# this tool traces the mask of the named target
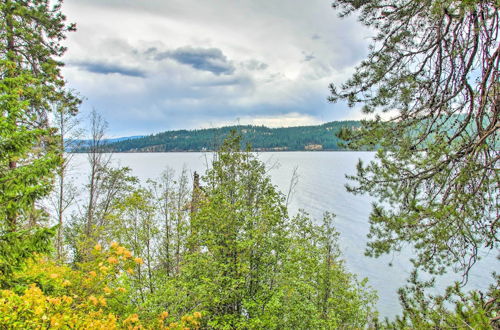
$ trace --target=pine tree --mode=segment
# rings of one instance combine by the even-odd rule
[[[480,249],[498,250],[500,241],[499,230],[500,176],[499,168],[500,96],[500,48],[499,37],[500,5],[497,0],[478,1],[440,0],[377,0],[373,1],[339,0],[334,2],[334,7],[342,10],[341,15],[347,15],[359,10],[361,22],[373,29],[376,33],[367,59],[361,62],[351,79],[341,86],[331,85],[331,101],[346,100],[351,106],[362,105],[365,113],[376,115],[374,120],[365,121],[362,129],[343,133],[353,149],[376,145],[380,147],[374,162],[359,165],[357,175],[350,178],[356,182],[349,189],[355,193],[369,193],[378,199],[370,218],[371,230],[368,252],[375,257],[399,249],[410,242],[418,253],[414,261],[416,267],[438,275],[452,265],[465,275],[478,259]]]
[[[360,21],[376,32],[367,60],[361,62],[351,79],[341,86],[331,85],[331,101],[346,100],[351,106],[362,105],[365,113],[375,115],[375,120],[365,120],[360,131],[342,131],[341,137],[348,140],[351,148],[379,147],[375,160],[367,164],[359,162],[353,185],[347,188],[354,193],[367,193],[377,198],[370,217],[371,226],[367,253],[372,256],[398,251],[404,246],[412,246],[417,254],[412,260],[415,267],[409,286],[400,291],[403,313],[402,317],[388,326],[396,328],[479,328],[498,327],[498,276],[489,293],[473,291],[467,295],[460,292],[460,285],[451,286],[443,296],[428,296],[426,289],[433,284],[422,282],[416,276],[421,269],[436,276],[452,269],[462,275],[465,283],[470,270],[479,258],[482,251],[498,252],[500,238],[498,234],[500,214],[499,134],[500,130],[500,4],[498,0],[373,0],[336,0],[333,5],[344,15],[360,10]]]
[[[9,279],[9,273],[21,266],[35,252],[47,252],[50,248],[50,238],[55,234],[55,230],[34,228],[43,213],[36,209],[36,203],[51,191],[54,173],[61,162],[61,151],[56,144],[56,131],[49,126],[49,115],[52,105],[57,102],[68,112],[75,112],[79,100],[64,89],[64,81],[60,73],[61,63],[56,59],[63,54],[65,49],[60,44],[66,32],[74,29],[73,25],[64,25],[65,17],[60,13],[61,2],[46,1],[23,1],[1,0],[0,5],[0,241],[0,273]]]
[[[64,90],[64,81],[60,73],[62,63],[57,60],[66,50],[60,44],[66,32],[74,29],[73,25],[64,25],[65,17],[60,13],[61,2],[39,1],[17,1],[5,0],[0,3],[0,105],[2,110],[0,120],[1,133],[0,154],[0,214],[2,229],[12,231],[20,229],[34,206],[35,202],[50,191],[53,174],[60,161],[60,153],[55,144],[54,138],[55,132],[49,125],[49,114],[52,104],[57,101],[68,111],[74,112],[80,100]]]

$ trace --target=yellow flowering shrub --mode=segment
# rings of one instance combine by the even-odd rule
[[[52,328],[56,329],[66,327],[76,328],[109,329],[113,329],[118,328],[117,317],[111,313],[107,313],[102,309],[88,301],[64,295],[59,297],[51,297],[44,294],[41,289],[33,283],[23,294],[19,295],[9,290],[4,290],[0,291],[0,323],[2,327],[11,328]]]
[[[25,270],[14,274],[15,282],[27,284],[8,290],[0,290],[0,328],[49,328],[54,329],[65,328],[106,329],[140,329],[144,328],[165,329],[198,329],[200,325],[201,313],[196,313],[183,317],[179,322],[167,323],[168,313],[164,312],[155,320],[144,324],[137,313],[130,309],[132,305],[127,303],[130,298],[127,294],[126,280],[130,272],[141,263],[142,259],[132,257],[131,252],[116,243],[112,243],[107,251],[100,244],[96,245],[93,252],[93,260],[79,265],[78,269],[73,269],[65,265],[60,265],[46,257],[39,256],[26,266]]]

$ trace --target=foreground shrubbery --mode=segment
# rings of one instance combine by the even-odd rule
[[[78,265],[78,269],[73,269],[65,265],[61,265],[45,256],[35,256],[22,271],[13,273],[12,288],[0,291],[0,324],[6,328],[76,328],[87,329],[142,328],[172,329],[199,328],[200,324],[201,314],[187,315],[177,322],[170,317],[167,311],[162,312],[153,320],[143,320],[139,317],[138,312],[130,303],[131,299],[128,276],[133,273],[142,262],[141,258],[134,258],[128,250],[114,242],[107,251],[103,251],[101,245],[96,245],[92,254],[92,260]]]
[[[428,298],[425,294],[425,286],[415,278],[412,287],[402,290],[403,314],[393,322],[378,324],[374,304],[376,296],[366,285],[366,281],[359,281],[345,270],[337,244],[338,235],[333,226],[333,215],[326,214],[321,224],[317,224],[304,213],[291,217],[287,213],[285,198],[271,183],[264,164],[249,152],[241,152],[239,136],[233,135],[226,140],[200,184],[189,190],[185,175],[175,180],[171,172],[143,187],[124,169],[103,169],[101,188],[107,199],[97,201],[94,216],[97,224],[91,227],[90,237],[85,230],[88,214],[73,218],[72,225],[66,228],[65,259],[57,259],[49,253],[49,238],[56,230],[40,230],[35,235],[25,232],[4,235],[0,256],[0,282],[3,289],[0,294],[0,324],[8,328],[69,328],[242,329],[318,329],[382,327],[393,328],[433,328],[470,326],[484,328],[494,326],[492,320],[497,319],[498,286],[492,288],[488,296],[462,294],[458,287],[449,291],[446,297]],[[455,301],[455,310],[449,310],[449,301]]]
[[[42,239],[31,242],[32,248],[26,249],[27,240],[17,239],[9,255],[20,255],[14,268],[6,268],[0,279],[3,284],[0,306],[0,323],[8,327],[29,328],[43,327],[110,328],[147,328],[282,329],[311,329],[360,328],[372,325],[376,317],[374,309],[375,294],[345,269],[337,244],[338,235],[333,227],[333,215],[326,214],[322,224],[316,224],[305,214],[289,217],[284,196],[272,185],[264,164],[251,152],[240,152],[240,137],[233,133],[226,141],[199,185],[189,190],[186,177],[174,180],[172,175],[166,175],[159,181],[143,186],[124,169],[101,168],[100,192],[106,199],[96,201],[92,218],[94,222],[89,228],[89,211],[73,218],[71,225],[66,228],[66,258],[58,260],[47,254],[47,236],[56,231],[50,229]]]
[[[186,314],[200,312],[204,315],[202,326],[209,328],[251,328],[256,329],[361,327],[371,324],[375,316],[373,305],[376,296],[344,268],[337,244],[337,234],[333,228],[333,217],[327,215],[322,225],[317,225],[304,214],[289,218],[284,197],[272,184],[264,165],[251,152],[240,152],[240,137],[233,133],[225,142],[200,184],[190,190],[185,175],[177,179],[167,173],[158,181],[149,182],[148,186],[137,186],[125,171],[106,171],[103,187],[109,187],[109,181],[114,182],[114,198],[103,202],[112,206],[106,209],[98,202],[96,209],[107,210],[94,216],[100,224],[92,229],[94,243],[112,240],[119,241],[143,261],[129,277],[130,296],[135,298],[128,302],[137,309],[142,319],[152,322],[163,311],[167,310],[173,318],[180,319]],[[72,239],[71,254],[86,259],[89,236],[83,235],[87,217],[76,220],[66,235]]]
[[[87,200],[81,201],[70,220],[63,213],[78,196],[66,189],[64,151],[68,116],[75,113],[80,100],[67,90],[61,72],[64,34],[75,29],[73,24],[66,25],[60,1],[38,0],[16,1],[0,1],[0,289],[0,327],[5,328],[129,328],[310,329],[361,328],[375,325],[374,294],[343,268],[331,216],[326,215],[322,225],[315,224],[305,214],[289,217],[284,196],[271,184],[264,165],[248,152],[239,152],[240,140],[234,135],[227,140],[204,178],[204,185],[189,190],[185,173],[176,181],[168,171],[160,180],[141,187],[127,168],[111,168],[102,151],[103,126],[94,121],[89,157],[91,172],[86,191]],[[498,1],[370,1],[344,0],[333,3],[347,14],[361,8],[361,21],[379,30],[375,42],[384,40],[382,47],[373,47],[369,61],[363,61],[352,79],[338,89],[332,85],[332,101],[345,100],[352,104],[363,103],[366,113],[401,109],[390,125],[377,118],[363,123],[363,129],[342,132],[352,149],[379,146],[378,163],[359,164],[353,193],[368,192],[391,208],[374,205],[369,252],[374,256],[400,250],[406,241],[417,249],[416,267],[438,275],[454,264],[466,275],[479,256],[480,246],[498,250],[498,78],[498,52],[490,47],[497,45],[499,14]],[[394,322],[385,322],[388,328],[499,328],[499,280],[486,293],[463,294],[458,286],[450,288],[443,296],[428,297],[423,283],[416,281],[401,293],[404,314]],[[54,215],[46,213],[38,203],[50,193],[56,173],[59,185]],[[46,224],[57,218],[57,259],[49,253],[55,230]],[[48,119],[60,115],[59,137]],[[482,79],[469,79],[482,71]]]

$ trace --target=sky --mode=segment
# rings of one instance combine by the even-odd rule
[[[62,9],[69,21],[77,24],[77,32],[69,33],[64,43],[68,48],[63,60],[66,64],[62,72],[70,87],[78,92],[84,101],[81,107],[82,119],[94,108],[108,121],[108,134],[113,137],[151,134],[167,130],[218,127],[225,125],[244,124],[264,125],[274,127],[312,125],[335,120],[358,119],[362,117],[359,109],[350,109],[343,103],[332,104],[327,101],[330,83],[342,83],[353,73],[354,67],[368,54],[369,31],[358,22],[355,17],[340,18],[327,0],[66,0]]]

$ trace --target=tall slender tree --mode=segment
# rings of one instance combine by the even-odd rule
[[[66,151],[76,149],[81,143],[79,139],[81,132],[78,126],[80,123],[77,116],[71,113],[68,113],[64,107],[59,107],[57,104],[54,113],[54,125],[58,132],[57,143],[60,150],[63,154],[61,162],[57,170],[55,181],[56,187],[49,197],[49,206],[58,225],[56,241],[57,258],[62,259],[64,253],[63,248],[63,234],[68,216],[66,211],[76,202],[77,198],[78,190],[72,181],[70,176],[71,170],[70,162],[74,154]]]
[[[0,99],[1,106],[0,121],[1,134],[0,151],[0,214],[2,230],[15,231],[23,227],[23,220],[33,207],[34,202],[50,192],[53,174],[60,161],[60,153],[55,142],[55,132],[49,125],[48,115],[54,102],[62,103],[67,111],[76,112],[79,99],[64,89],[65,84],[60,72],[62,64],[58,59],[66,50],[61,44],[66,32],[74,30],[74,25],[65,25],[65,17],[61,12],[61,1],[36,0],[22,1],[2,0],[0,4]]]

